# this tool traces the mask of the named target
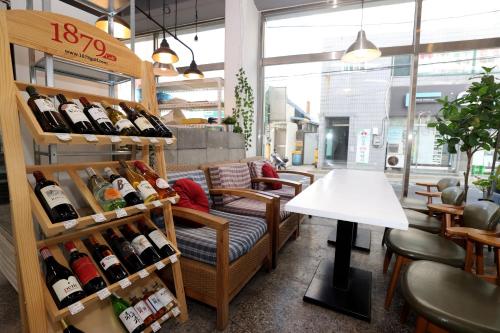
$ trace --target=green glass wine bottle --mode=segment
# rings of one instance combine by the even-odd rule
[[[114,313],[118,317],[128,333],[137,333],[142,332],[145,328],[145,324],[136,311],[129,303],[114,293],[111,296],[112,305]]]

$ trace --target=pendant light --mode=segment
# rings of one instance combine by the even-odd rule
[[[165,0],[163,0],[163,39],[161,42],[160,47],[153,52],[152,59],[156,62],[164,64],[172,64],[178,62],[179,58],[175,52],[170,47],[165,37]]]
[[[197,42],[198,40],[198,8],[198,0],[195,0],[195,32],[194,41]]]
[[[119,16],[112,16],[113,20],[113,37],[121,39],[127,39],[131,37],[131,33],[129,24],[125,20]],[[108,15],[104,15],[99,17],[95,23],[96,27],[108,33]]]
[[[357,35],[357,37],[353,44],[348,47],[345,52],[341,59],[343,62],[354,63],[366,62],[377,58],[381,56],[381,52],[372,42],[367,39],[365,31],[363,29],[363,20],[364,0],[362,0],[361,11],[361,28]]]
[[[192,79],[203,79],[204,75],[198,68],[194,58],[194,53],[190,48],[192,55],[192,60],[189,67],[185,70],[183,74],[185,78]],[[198,39],[197,32],[198,15],[197,8],[197,0],[196,0],[195,5],[195,14],[196,28],[195,41],[199,40]],[[175,11],[176,9],[176,27],[177,25],[177,0],[175,2],[176,6]]]

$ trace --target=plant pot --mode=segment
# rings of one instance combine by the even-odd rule
[[[227,124],[226,127],[227,132],[233,132],[234,130],[234,124]]]

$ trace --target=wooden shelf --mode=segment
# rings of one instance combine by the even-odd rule
[[[162,324],[169,320],[173,318],[175,318],[178,316],[174,316],[172,312],[175,311],[176,307],[178,310],[178,306],[177,305],[168,312],[166,313],[169,315],[168,318],[163,319],[165,316],[156,321],[158,324]],[[144,333],[148,333],[153,332],[151,325],[147,327],[146,328],[143,332]],[[180,309],[179,312],[180,314]]]
[[[206,102],[191,102],[173,103],[169,103],[159,104],[159,109],[161,110],[182,109],[215,109],[219,108],[219,104],[216,102],[212,102],[208,101]]]

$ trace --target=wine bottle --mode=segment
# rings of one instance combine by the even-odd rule
[[[159,199],[159,195],[156,191],[147,180],[144,179],[144,177],[129,168],[127,164],[123,161],[119,161],[122,168],[122,172],[127,179],[132,185],[140,194],[142,199],[146,203]]]
[[[142,261],[133,247],[126,239],[117,235],[113,229],[110,228],[106,230],[105,238],[111,246],[113,250],[119,258],[120,260],[126,267],[129,272],[134,273],[139,271],[145,267],[144,263]]]
[[[36,181],[35,189],[35,193],[52,223],[56,223],[78,218],[78,215],[75,209],[63,191],[56,182],[46,179],[44,175],[41,171],[34,171],[33,175]]]
[[[137,224],[138,228],[143,235],[145,235],[155,248],[156,251],[164,258],[168,257],[175,254],[176,252],[170,242],[163,233],[159,230],[155,228],[149,226],[143,221],[139,221]]]
[[[45,262],[46,274],[46,284],[58,308],[61,309],[70,305],[82,299],[86,296],[77,279],[69,269],[57,262],[50,251],[47,247],[43,247],[39,250]]]
[[[158,194],[160,199],[171,197],[176,197],[176,192],[171,188],[166,180],[162,178],[157,174],[148,166],[144,162],[140,161],[134,161],[134,165],[136,168],[155,190]]]
[[[67,100],[63,94],[57,94],[56,96],[60,104],[59,107],[59,111],[64,117],[67,123],[70,125],[74,132],[84,134],[95,134],[96,131],[91,123],[81,108],[75,103]]]
[[[67,133],[71,132],[69,128],[64,121],[63,116],[58,112],[53,103],[48,97],[44,95],[38,94],[37,90],[32,86],[27,86],[26,90],[30,96],[27,102],[34,114],[43,130],[46,132]]]
[[[90,295],[106,287],[106,283],[99,273],[96,267],[89,257],[85,253],[79,252],[73,241],[69,241],[64,244],[64,246],[69,253],[69,263],[71,268],[78,278],[85,292]]]
[[[128,119],[140,130],[142,136],[153,137],[159,135],[153,126],[148,120],[148,119],[143,116],[135,110],[127,106],[124,102],[120,102],[119,105],[124,110],[127,115]]]
[[[149,291],[146,287],[143,290],[143,299],[153,314],[156,320],[160,318],[167,312],[166,308],[153,291]]]
[[[101,101],[101,105],[106,109],[108,116],[113,123],[117,131],[122,135],[129,136],[133,136],[140,135],[139,131],[129,119],[123,114],[104,101]]]
[[[160,118],[148,112],[139,105],[137,105],[136,110],[137,111],[149,121],[154,127],[158,133],[159,137],[171,138],[173,137],[172,133],[168,128],[162,121]]]
[[[74,326],[70,324],[68,325],[64,319],[61,319],[61,325],[63,328],[63,333],[84,333],[84,332]]]
[[[119,191],[115,189],[112,185],[101,177],[96,174],[94,170],[90,167],[85,169],[89,177],[88,184],[89,188],[92,190],[94,196],[104,211],[109,211],[124,207],[126,206],[126,202],[122,197]]]
[[[112,169],[107,166],[104,170],[105,174],[111,183],[114,189],[118,190],[123,198],[124,198],[128,206],[144,203],[140,195],[134,188],[125,178],[120,176],[121,175],[114,174]]]
[[[155,282],[154,286],[153,284],[153,289],[155,290],[155,294],[157,298],[158,298],[168,311],[170,311],[176,305],[176,301],[175,297],[170,291],[167,287],[164,287],[157,283],[159,282]]]
[[[132,246],[139,255],[143,262],[147,265],[153,264],[161,259],[160,255],[156,251],[152,245],[145,236],[139,233],[135,228],[130,225],[126,224],[120,230],[126,239],[130,241]]]
[[[113,124],[109,118],[105,110],[99,106],[94,104],[90,103],[87,98],[83,97],[78,98],[84,107],[84,113],[92,123],[97,130],[102,134],[107,135],[117,135],[118,133]]]
[[[112,305],[114,313],[118,317],[128,333],[138,333],[142,332],[145,328],[144,322],[134,308],[127,302],[121,298],[117,295],[113,293],[111,296]]]
[[[86,241],[87,246],[91,252],[94,260],[100,264],[102,270],[110,283],[114,283],[119,281],[128,276],[126,271],[118,259],[107,245],[100,244],[94,236],[90,236]]]
[[[132,296],[130,300],[133,307],[139,315],[139,317],[143,320],[145,325],[148,326],[155,320],[154,314],[151,311],[147,305],[144,301],[136,296]]]

